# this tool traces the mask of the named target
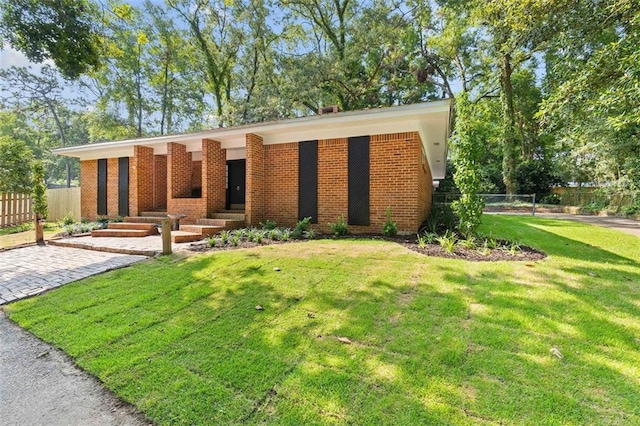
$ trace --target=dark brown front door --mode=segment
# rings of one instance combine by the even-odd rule
[[[241,206],[243,207],[245,203],[246,168],[246,159],[240,160],[231,160],[227,161],[228,173],[227,208],[237,208]]]

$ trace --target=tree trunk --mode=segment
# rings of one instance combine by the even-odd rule
[[[503,127],[503,181],[505,185],[507,195],[514,195],[517,191],[516,173],[517,151],[515,133],[516,122],[514,104],[514,91],[511,78],[513,72],[510,55],[506,53],[503,57],[500,82],[502,91],[501,96]]]

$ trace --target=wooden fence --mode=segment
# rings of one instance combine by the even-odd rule
[[[80,187],[73,187],[71,188],[47,189],[46,194],[48,206],[48,221],[61,221],[67,214],[71,213],[75,221],[79,221],[81,218],[80,195]]]
[[[19,225],[23,223],[31,221],[32,217],[31,206],[32,202],[29,194],[4,193],[0,195],[0,227],[6,227]]]
[[[81,217],[80,202],[80,187],[73,188],[47,189],[46,194],[49,214],[48,212],[47,220],[53,222],[60,221],[67,215],[71,213],[75,221],[79,221]],[[7,227],[20,225],[33,219],[32,210],[32,203],[31,196],[27,194],[4,193],[0,195],[0,227]]]

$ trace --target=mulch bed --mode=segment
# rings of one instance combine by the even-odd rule
[[[526,246],[520,246],[520,250],[515,254],[510,253],[506,248],[500,248],[492,249],[488,255],[486,255],[475,249],[470,249],[460,246],[456,246],[453,254],[449,253],[437,243],[427,244],[425,248],[420,248],[417,243],[415,236],[407,236],[387,237],[376,234],[360,234],[337,237],[330,235],[320,235],[315,238],[316,240],[321,239],[338,240],[342,239],[357,240],[378,240],[395,242],[411,250],[427,256],[441,257],[453,259],[459,259],[471,261],[536,261],[546,258],[547,254]],[[291,239],[285,242],[265,239],[260,244],[243,240],[236,246],[229,244],[222,246],[210,247],[206,241],[202,241],[194,243],[188,248],[190,251],[201,252],[210,252],[244,248],[251,248],[261,246],[309,241],[310,240],[299,240]],[[506,246],[507,242],[499,240],[499,244]]]

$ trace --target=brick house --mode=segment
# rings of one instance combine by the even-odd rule
[[[81,200],[82,216],[93,220],[100,216],[127,217],[126,221],[169,214],[186,214],[180,223],[192,231],[189,225],[207,224],[206,220],[226,217],[241,218],[248,225],[255,226],[268,219],[284,226],[293,226],[299,219],[310,216],[317,230],[328,231],[328,224],[343,215],[351,232],[380,232],[385,219],[385,211],[389,206],[401,232],[415,232],[428,214],[434,181],[444,178],[450,125],[451,100],[350,112],[333,112],[313,116],[182,134],[100,143],[57,149],[56,154],[80,158]]]

